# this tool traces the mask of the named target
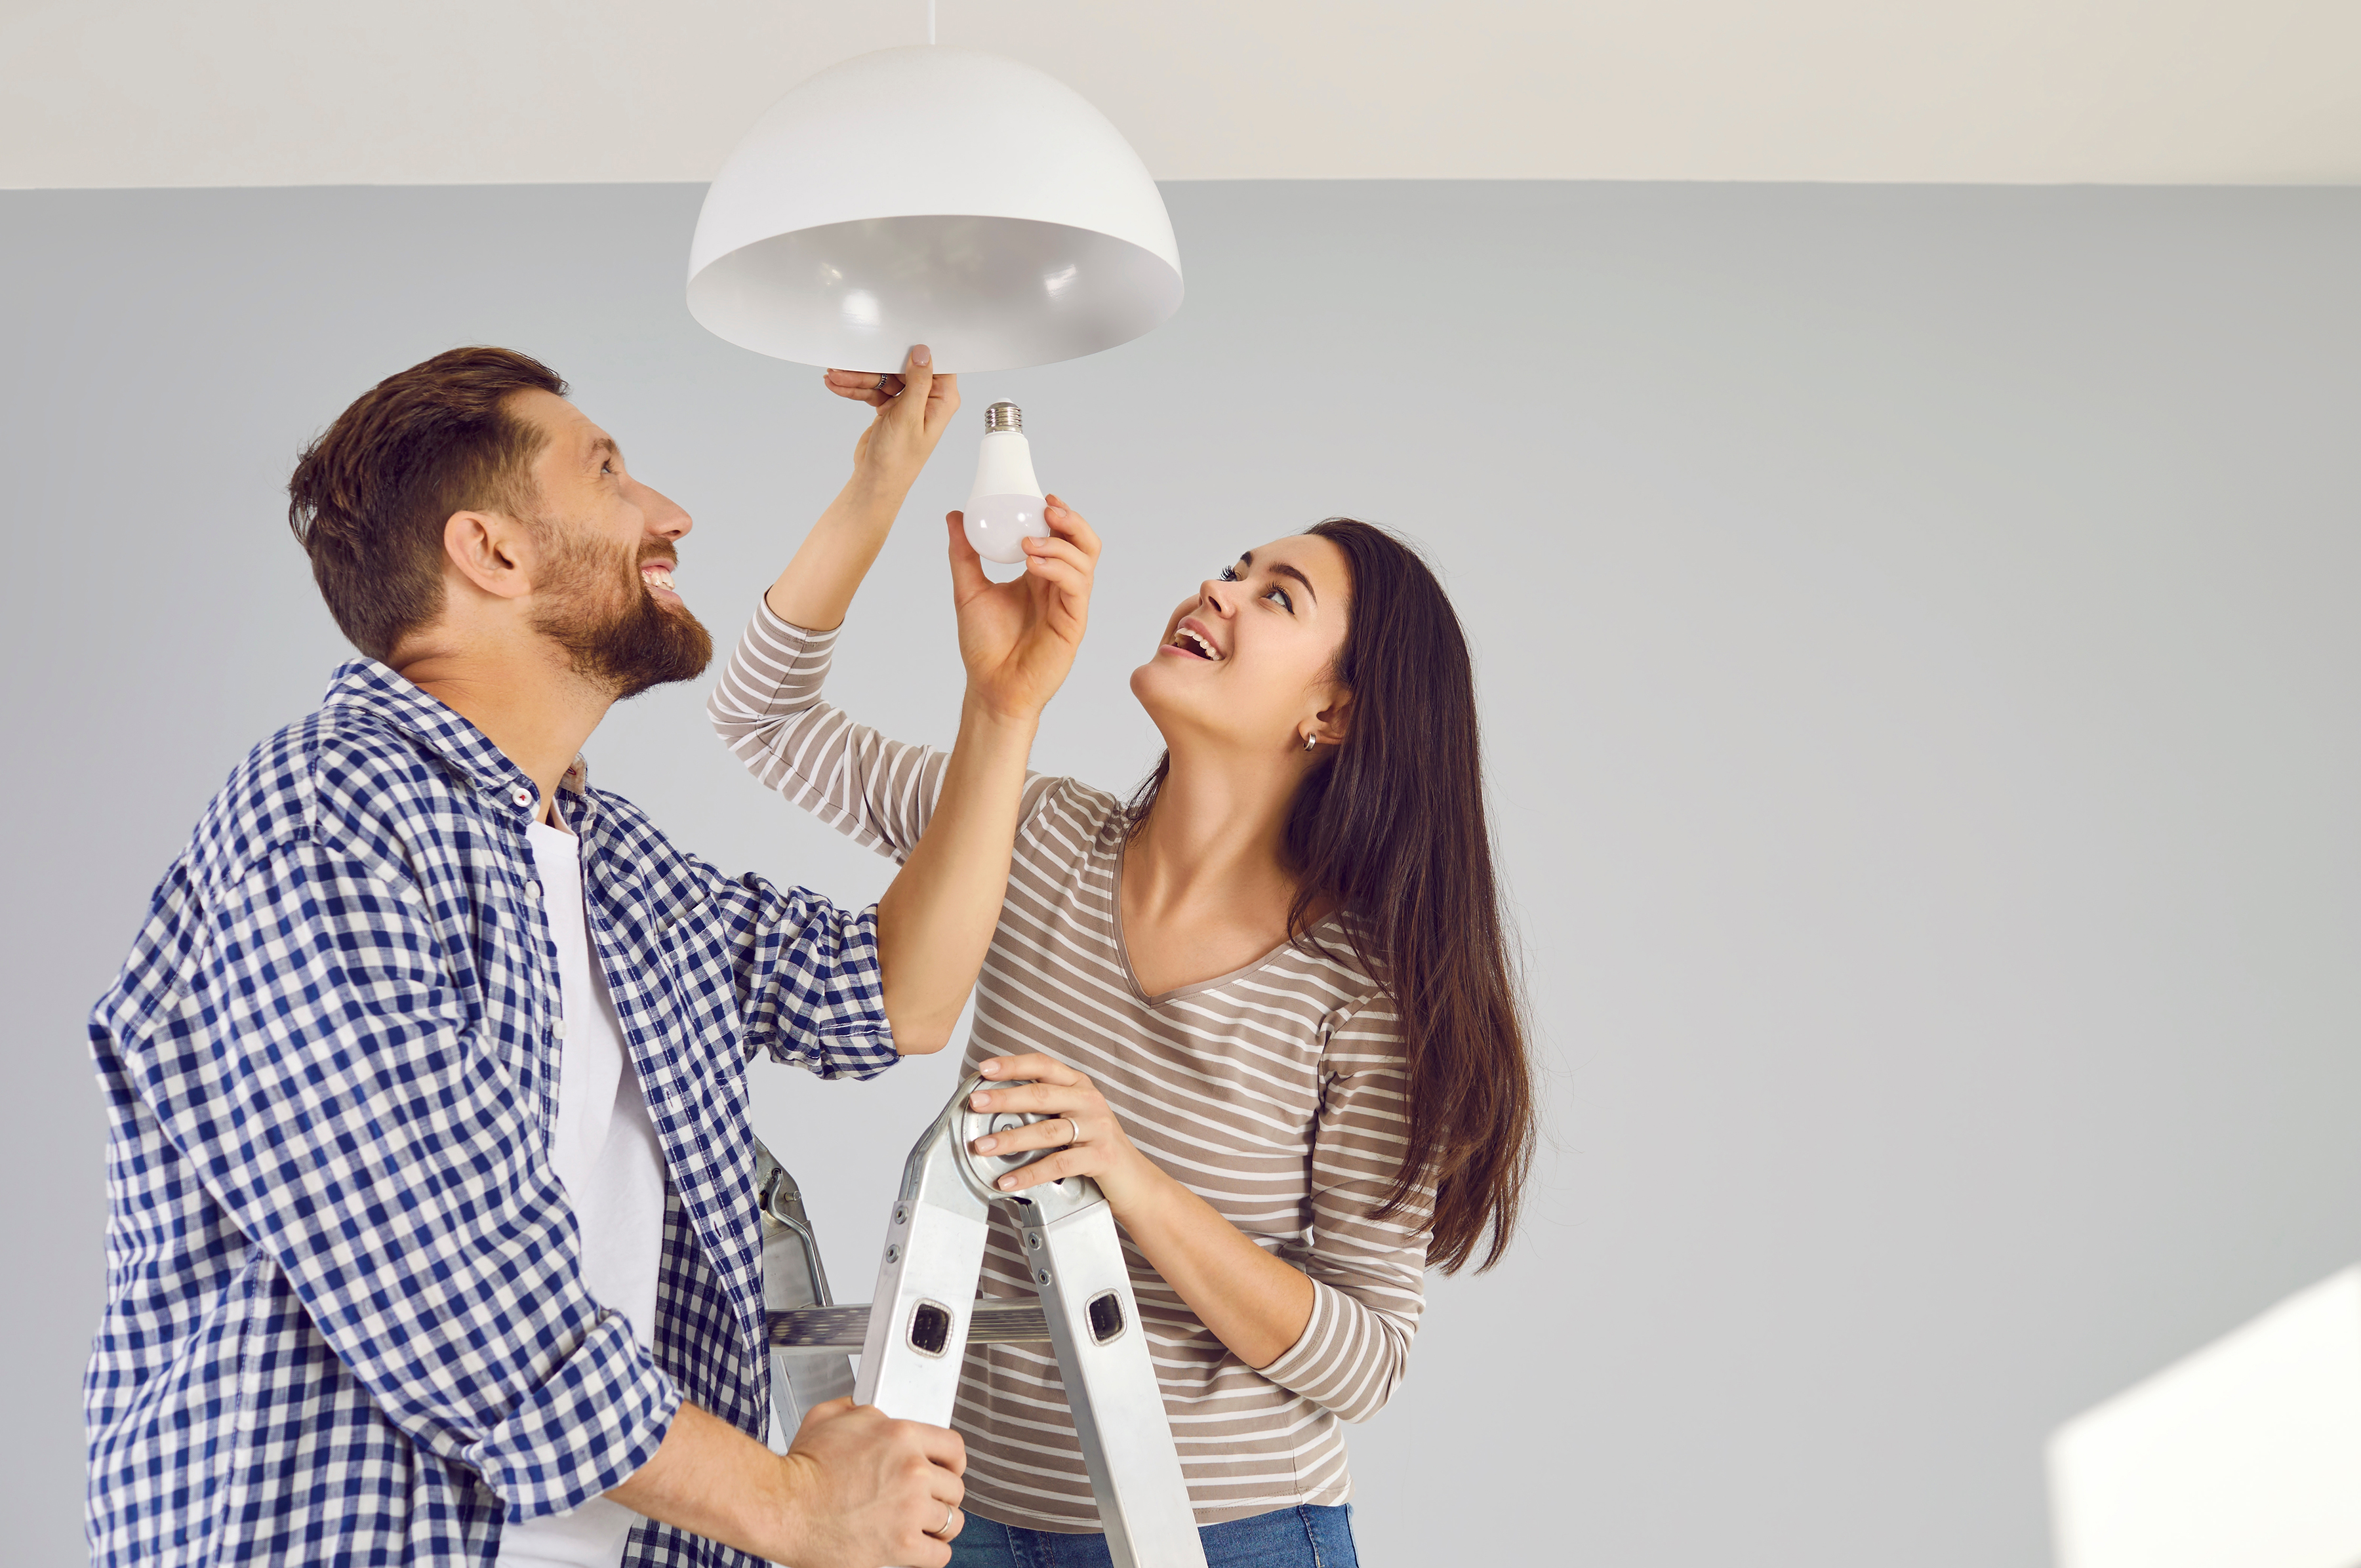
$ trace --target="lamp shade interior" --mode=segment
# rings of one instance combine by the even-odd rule
[[[911,215],[858,220],[781,234],[730,252],[699,272],[689,283],[690,311],[702,324],[730,342],[776,357],[843,368],[884,371],[897,368],[908,345],[925,342],[942,370],[980,371],[1043,364],[1088,355],[1142,335],[1171,315],[1181,301],[1182,279],[1163,258],[1128,241],[1093,230],[1019,218],[961,215]]]
[[[939,369],[973,372],[1045,364],[1108,349],[1150,331],[1179,309],[1184,287],[1169,217],[1153,181],[1124,138],[1086,100],[1031,66],[979,51],[930,48],[883,50],[830,67],[786,93],[746,136],[708,190],[691,249],[687,305],[697,321],[724,339],[775,357],[848,369],[891,371],[912,343],[928,344]],[[924,115],[879,106],[926,104]]]

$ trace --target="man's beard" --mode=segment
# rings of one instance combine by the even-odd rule
[[[658,544],[644,545],[637,559],[620,560],[591,541],[568,536],[563,525],[544,520],[541,524],[557,586],[548,608],[536,618],[533,628],[566,650],[576,673],[608,690],[615,701],[632,697],[656,685],[694,679],[705,670],[713,653],[710,635],[688,610],[662,604],[639,576],[639,560],[668,558],[670,553]]]

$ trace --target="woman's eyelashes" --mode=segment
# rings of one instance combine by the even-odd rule
[[[1281,588],[1274,587],[1263,592],[1262,598],[1276,599],[1281,608],[1292,615],[1292,605],[1290,597]],[[1237,582],[1241,580],[1235,565],[1222,568],[1219,580],[1225,582]]]

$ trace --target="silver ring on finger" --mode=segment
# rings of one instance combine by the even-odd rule
[[[1078,1146],[1082,1142],[1080,1135],[1079,1123],[1071,1115],[1061,1117],[1068,1122],[1071,1135],[1065,1147]]]
[[[888,398],[898,396],[898,392],[886,392],[886,382],[893,378],[892,373],[887,373],[880,376],[873,390]]]
[[[952,1538],[951,1526],[957,1516],[957,1507],[947,1508],[946,1517],[941,1525],[932,1531],[924,1532],[939,1541],[948,1541]]]

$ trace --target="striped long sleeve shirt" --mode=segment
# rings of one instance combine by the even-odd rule
[[[1314,930],[1326,956],[1286,945],[1241,970],[1153,996],[1143,992],[1125,955],[1118,894],[1127,816],[1116,796],[1068,779],[1028,778],[1004,911],[979,981],[968,1069],[993,1056],[1040,1049],[1088,1075],[1120,1116],[1134,1145],[1266,1251],[1302,1270],[1314,1283],[1314,1310],[1298,1343],[1265,1368],[1247,1367],[1215,1337],[1126,1240],[1132,1280],[1200,1525],[1303,1504],[1340,1504],[1351,1495],[1341,1423],[1370,1417],[1400,1384],[1422,1307],[1426,1195],[1383,1219],[1376,1217],[1406,1150],[1405,1080],[1394,1007],[1347,954],[1334,923]],[[762,606],[708,706],[723,740],[760,780],[839,829],[899,861],[917,843],[938,799],[947,754],[860,727],[820,696],[836,635],[797,629]],[[1054,1357],[1043,1345],[971,1346],[953,1420],[968,1442],[967,1508],[990,1519],[1051,1531],[1096,1531],[1100,1524]],[[980,1289],[987,1298],[1033,1295],[1014,1228],[995,1215]]]

